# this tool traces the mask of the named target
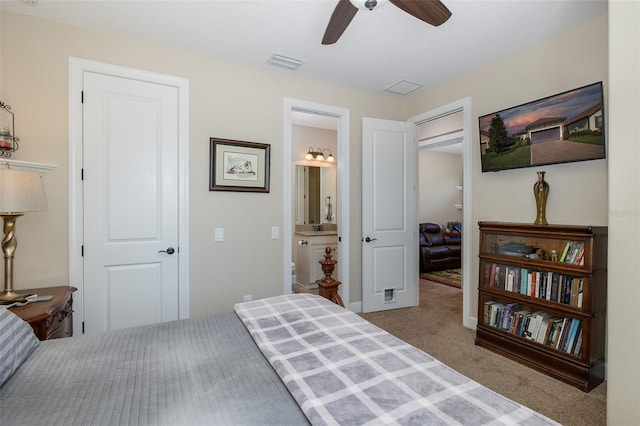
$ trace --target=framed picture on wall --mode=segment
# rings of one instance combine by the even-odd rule
[[[209,191],[218,191],[259,192],[269,193],[270,160],[270,145],[261,143],[249,142],[216,138],[210,138],[210,178]]]

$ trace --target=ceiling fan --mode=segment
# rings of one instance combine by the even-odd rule
[[[339,0],[339,2],[334,10],[329,22],[321,44],[327,45],[335,43],[340,37],[356,14],[359,9],[366,9],[370,10],[381,7],[387,0]],[[393,4],[404,11],[425,22],[435,26],[439,26],[448,20],[451,14],[447,7],[442,4],[439,0],[389,0]]]

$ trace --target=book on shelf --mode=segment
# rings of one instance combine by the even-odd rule
[[[529,322],[528,327],[525,333],[525,338],[532,340],[536,340],[538,333],[542,320],[542,315],[543,311],[538,311],[532,314]]]
[[[505,278],[505,289],[508,291],[513,292],[514,287],[515,271],[515,267],[507,266],[505,270],[506,277]]]
[[[505,273],[505,267],[501,265],[496,265],[496,274],[495,287],[500,289],[504,289]]]
[[[551,320],[551,315],[545,312],[539,314],[540,320],[540,324],[535,340],[537,342],[543,344],[545,343],[548,337],[548,333],[550,318]]]
[[[576,257],[573,263],[576,265],[580,265],[583,266],[584,264],[584,243],[583,243],[580,248]]]
[[[490,324],[491,319],[492,305],[496,303],[495,301],[485,301],[484,304],[484,312],[483,323],[486,324]]]
[[[484,282],[491,286],[491,282],[495,279],[494,273],[494,264],[488,262],[484,264],[484,272],[485,270]]]
[[[497,323],[499,316],[499,312],[504,305],[504,304],[497,302],[496,302],[490,306],[490,312],[488,325],[495,326]]]
[[[514,331],[514,333],[520,336],[524,336],[524,333],[527,328],[531,316],[531,312],[527,310],[521,310],[516,313],[517,319],[517,327]]]
[[[563,344],[562,351],[566,352],[570,352],[570,348],[572,347],[572,341],[576,338],[576,334],[578,330],[578,327],[580,327],[581,321],[577,319],[571,319],[571,322],[568,333],[565,340]]]
[[[504,308],[502,314],[501,323],[500,328],[507,331],[511,331],[512,330],[515,312],[520,309],[520,305],[517,303],[508,303]]]
[[[576,265],[584,265],[584,251],[585,249],[583,241],[568,241],[566,244],[562,254],[559,261],[564,263]]]
[[[564,318],[561,327],[560,331],[560,335],[555,346],[555,349],[560,350],[562,350],[562,348],[566,339],[570,326],[571,322],[571,318]]]
[[[524,295],[528,295],[529,293],[530,272],[527,268],[522,268],[520,272],[520,294]]]
[[[581,325],[582,325],[582,321],[576,319],[574,320],[577,324],[577,325],[569,343],[566,352],[567,352],[571,354],[574,354],[574,352],[578,339],[580,339],[580,335],[582,330]]]
[[[529,286],[530,292],[529,290],[529,295],[534,298],[537,292],[537,272],[535,271],[531,271],[530,274],[531,274],[531,278]]]
[[[552,319],[551,332],[547,344],[552,347],[555,348],[560,337],[562,330],[562,326],[565,318],[557,317]]]
[[[582,353],[582,337],[583,333],[581,328],[579,333],[578,338],[573,349],[572,354],[573,355],[580,357]]]
[[[560,285],[560,280],[563,276],[559,274],[554,274],[552,278],[552,282],[550,288],[548,292],[549,297],[546,299],[557,302],[558,300],[558,289]]]
[[[492,287],[496,288],[498,287],[497,282],[499,278],[499,273],[500,267],[499,265],[494,263],[492,265],[490,277],[489,286]]]
[[[571,245],[571,243],[569,240],[565,245],[565,246],[559,259],[560,262],[564,262],[566,258],[568,251]]]
[[[583,283],[584,279],[582,278],[579,279],[578,288],[577,307],[582,308],[583,306]]]

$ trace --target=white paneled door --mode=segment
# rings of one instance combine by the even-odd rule
[[[417,148],[415,140],[415,124],[368,118],[363,118],[363,148],[362,167],[363,171],[362,194],[362,266],[362,311],[369,312],[415,306],[418,302],[417,175]]]
[[[83,230],[84,306],[84,332],[89,333],[130,327],[178,319],[178,89],[172,86],[91,72],[83,72],[83,185],[84,217]]]

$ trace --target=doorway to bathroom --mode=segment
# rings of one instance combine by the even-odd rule
[[[294,288],[301,289],[297,284],[313,289],[309,284],[322,277],[318,261],[322,259],[326,246],[331,247],[333,259],[339,262],[333,276],[341,282],[340,294],[347,307],[349,302],[349,176],[347,170],[349,162],[349,111],[342,108],[289,99],[285,99],[285,119],[284,176],[289,178],[284,180],[285,207],[284,212],[284,294],[291,293]]]

